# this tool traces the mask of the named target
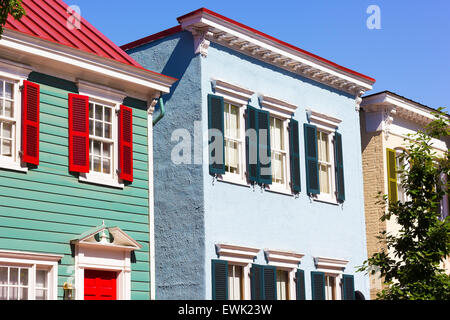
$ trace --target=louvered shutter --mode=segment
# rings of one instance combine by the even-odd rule
[[[270,266],[264,266],[263,273],[264,271],[264,300],[277,300],[277,296],[276,277],[276,267]]]
[[[259,150],[258,154],[259,172],[259,177],[258,182],[261,184],[272,184],[271,161],[271,156],[270,133],[270,119],[269,112],[261,110],[258,110],[258,140]]]
[[[246,152],[247,168],[248,180],[253,183],[258,183],[259,177],[259,173],[258,156],[259,152],[258,137],[258,120],[257,116],[258,114],[258,110],[248,105],[246,113],[246,129],[247,133],[246,138]]]
[[[344,274],[342,279],[343,285],[343,300],[355,300],[354,280],[354,276],[352,275],[346,275]]]
[[[251,296],[252,300],[263,300],[264,298],[264,267],[260,265],[257,265],[253,264],[251,270]]]
[[[387,165],[388,183],[388,196],[389,202],[398,202],[397,181],[396,157],[396,155],[395,150],[389,149],[387,149],[386,154]]]
[[[336,183],[336,187],[337,197],[338,201],[343,202],[345,199],[344,172],[343,164],[342,141],[342,137],[340,133],[336,132],[335,133],[335,159]]]
[[[132,109],[128,107],[122,105],[120,106],[119,127],[119,178],[126,181],[133,182],[133,134],[132,113]]]
[[[291,187],[295,194],[301,192],[300,173],[300,162],[299,139],[299,134],[298,121],[291,119],[289,124],[290,150],[290,155]]]
[[[224,260],[212,260],[212,300],[228,300],[228,262]]]
[[[322,272],[318,272],[312,271],[311,274],[312,296],[312,300],[325,300],[325,274]]]
[[[76,94],[69,94],[69,171],[87,173],[89,172],[89,97]]]
[[[296,296],[297,300],[306,300],[305,289],[305,282],[304,271],[300,269],[298,269],[296,273]]]
[[[307,194],[320,194],[319,180],[318,163],[317,138],[317,129],[315,125],[304,124],[305,150],[306,162],[306,166]]]
[[[208,127],[210,131],[209,134],[209,170],[210,174],[214,175],[219,174],[225,174],[225,157],[224,134],[224,101],[223,97],[218,96],[210,94],[208,96]],[[221,137],[217,137],[216,133],[220,133]],[[212,147],[217,145],[219,149],[215,149]],[[220,139],[217,141],[213,139]],[[211,130],[215,131],[217,132],[212,132]],[[222,153],[220,156],[220,152]]]
[[[22,161],[30,164],[39,165],[39,131],[40,89],[39,85],[28,81],[24,81],[22,91],[22,135],[21,133],[22,141]]]

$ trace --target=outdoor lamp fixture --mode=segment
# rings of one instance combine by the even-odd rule
[[[75,288],[74,290],[73,285],[74,284],[65,282],[63,286],[64,291],[64,295],[63,299],[66,300],[74,300],[74,294]]]

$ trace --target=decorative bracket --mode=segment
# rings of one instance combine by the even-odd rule
[[[210,44],[210,41],[206,38],[213,35],[209,30],[209,28],[192,28],[191,32],[194,38],[194,44],[195,54],[200,53],[202,57],[206,57],[208,53],[208,49]]]

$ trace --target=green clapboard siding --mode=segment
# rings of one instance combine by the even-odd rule
[[[133,110],[133,140],[134,182],[121,189],[79,182],[78,177],[69,173],[68,168],[68,93],[73,92],[74,84],[49,76],[32,73],[30,80],[40,84],[40,165],[24,173],[0,169],[0,249],[58,254],[64,255],[59,265],[58,274],[58,296],[61,300],[63,296],[62,284],[74,276],[74,261],[69,241],[93,227],[101,225],[103,220],[107,226],[118,226],[142,245],[142,249],[134,253],[131,278],[132,282],[132,299],[149,299],[149,254],[148,203],[148,179],[147,114],[145,108],[129,105]]]

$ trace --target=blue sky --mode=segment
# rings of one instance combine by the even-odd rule
[[[388,90],[434,108],[441,106],[450,107],[450,0],[431,0],[427,1],[411,0],[340,0],[317,0],[313,1],[299,0],[258,1],[252,0],[208,0],[171,1],[145,0],[124,1],[102,0],[65,0],[70,5],[80,6],[82,16],[117,44],[121,45],[177,25],[177,17],[199,8],[204,7],[344,66],[372,77],[377,80],[371,93]],[[366,11],[369,5],[376,5],[380,8],[381,18],[381,29],[367,29],[366,22],[370,15]]]

